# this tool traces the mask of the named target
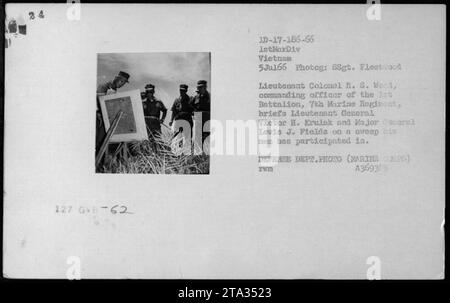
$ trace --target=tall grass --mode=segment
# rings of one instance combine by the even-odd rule
[[[187,155],[175,153],[172,149],[174,145],[179,143],[181,139],[180,136],[172,140],[172,133],[164,130],[160,138],[153,137],[149,140],[138,142],[132,142],[128,144],[130,152],[130,154],[127,158],[118,156],[113,158],[109,155],[105,156],[105,161],[96,171],[100,173],[117,173],[140,174],[209,174],[209,155],[202,154],[200,155]]]

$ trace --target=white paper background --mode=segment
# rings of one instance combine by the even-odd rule
[[[378,256],[382,261],[382,278],[441,278],[443,274],[444,239],[440,229],[444,212],[445,6],[383,6],[382,21],[367,21],[366,6],[244,5],[82,5],[81,21],[66,20],[66,5],[7,5],[7,16],[22,14],[27,19],[28,11],[44,9],[45,19],[27,20],[27,35],[13,40],[6,52],[5,97],[4,275],[14,278],[66,278],[68,256],[80,256],[83,278],[366,278],[368,256]],[[380,63],[401,62],[406,70],[397,80],[403,89],[399,92],[405,116],[416,118],[417,128],[398,137],[396,143],[378,141],[376,147],[409,152],[414,160],[409,166],[398,166],[384,174],[358,175],[348,166],[304,166],[280,167],[272,174],[259,174],[256,156],[213,156],[209,176],[141,175],[103,175],[94,173],[95,103],[97,53],[144,52],[211,52],[212,119],[256,119],[258,81],[277,76],[264,77],[257,72],[259,35],[281,35],[314,33],[317,42],[304,50],[302,63]],[[129,216],[56,214],[55,205],[92,206],[111,205],[126,204],[135,214]],[[302,73],[280,76],[280,80],[296,82],[334,78],[330,73],[310,80]]]

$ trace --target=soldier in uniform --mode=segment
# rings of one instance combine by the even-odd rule
[[[128,83],[130,75],[126,72],[120,71],[118,75],[111,81],[101,84],[97,88],[97,102],[96,125],[96,154],[100,147],[106,135],[105,127],[103,121],[102,114],[100,109],[99,96],[105,95],[111,93],[116,93],[117,89]]]
[[[193,123],[192,116],[194,109],[191,104],[191,96],[187,95],[188,87],[186,84],[181,84],[179,89],[180,95],[179,97],[175,99],[173,105],[171,109],[172,113],[171,120],[169,124],[171,127],[174,120],[183,120],[187,121],[190,125],[192,130]]]
[[[191,150],[191,142],[193,122],[192,117],[194,109],[191,104],[191,97],[187,93],[189,87],[185,84],[181,84],[179,88],[180,96],[176,98],[171,109],[172,113],[171,120],[169,124],[171,127],[173,124],[173,132],[176,133],[182,130],[181,134],[183,141],[178,142],[182,147],[184,144],[184,148],[187,152]],[[188,122],[189,126],[185,123]]]
[[[199,80],[197,83],[197,91],[196,89],[197,94],[192,98],[191,103],[192,107],[194,108],[194,112],[197,112],[201,114],[202,122],[202,128],[201,126],[202,134],[202,143],[204,143],[205,138],[209,136],[210,130],[204,128],[206,122],[210,120],[210,94],[207,89],[207,81],[203,80]]]
[[[164,105],[162,101],[158,99],[154,96],[155,88],[154,84],[147,84],[145,87],[145,94],[146,98],[143,103],[145,119],[149,132],[152,136],[159,137],[161,136],[161,123],[163,123],[167,114],[167,109]]]

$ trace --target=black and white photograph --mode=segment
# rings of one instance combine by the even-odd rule
[[[97,81],[96,141],[95,145],[96,155],[96,172],[101,173],[187,174],[209,174],[209,124],[211,110],[210,77],[211,72],[210,53],[112,53],[98,54]]]
[[[388,4],[380,0],[355,4],[235,3],[88,3],[81,0],[61,3],[9,3],[5,6],[3,272],[6,279],[111,280],[175,280],[174,289],[164,294],[162,302],[279,302],[280,292],[268,284],[288,285],[298,302],[302,295],[290,281],[317,280],[444,280],[446,275],[446,187],[446,4]],[[214,287],[201,287],[202,281],[217,281]],[[111,294],[129,294],[113,286]],[[156,302],[151,290],[145,300]]]

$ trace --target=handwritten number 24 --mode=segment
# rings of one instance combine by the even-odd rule
[[[30,13],[29,11],[29,16],[31,20],[35,19],[35,14],[32,10]],[[43,18],[45,17],[44,14],[43,10],[41,10],[38,15],[39,18]]]

